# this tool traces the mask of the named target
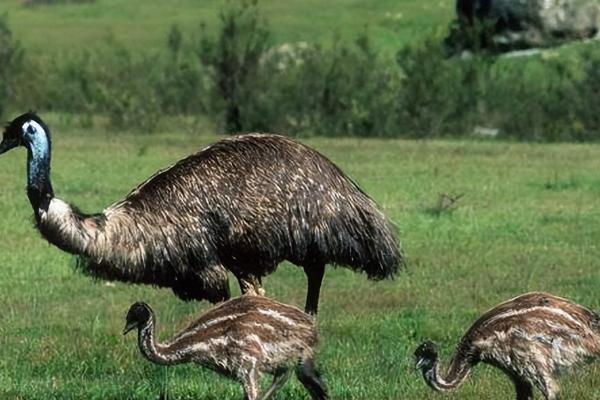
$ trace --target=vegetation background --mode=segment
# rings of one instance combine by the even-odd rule
[[[333,0],[325,6],[314,0],[261,1],[179,0],[170,3],[112,0],[4,0],[0,6],[0,43],[0,110],[28,108],[58,112],[85,126],[93,125],[98,117],[104,118],[104,125],[117,130],[157,131],[165,127],[175,117],[212,124],[218,132],[277,131],[295,135],[386,137],[411,137],[468,136],[476,132],[498,132],[502,136],[534,141],[594,141],[598,135],[598,91],[600,87],[600,42],[577,43],[526,57],[500,57],[484,53],[471,58],[448,57],[442,43],[454,20],[453,1],[416,0],[363,2],[348,0]]]
[[[377,1],[329,0],[262,0],[257,9],[252,3],[182,0],[165,2],[138,0],[2,0],[0,30],[0,110],[7,119],[31,107],[40,111],[53,130],[53,176],[57,195],[92,213],[120,198],[148,175],[232,131],[263,130],[297,135],[339,164],[375,199],[398,228],[410,265],[395,281],[373,283],[345,269],[327,268],[318,326],[322,340],[318,360],[333,399],[505,399],[514,398],[510,382],[496,370],[482,366],[455,394],[433,394],[413,368],[412,351],[424,337],[440,342],[446,361],[464,330],[483,311],[501,301],[529,290],[545,290],[600,309],[598,259],[600,176],[600,146],[566,141],[595,141],[598,134],[599,43],[576,43],[533,56],[512,58],[484,55],[465,60],[446,57],[440,44],[453,18],[453,2],[428,0]],[[209,304],[180,302],[167,290],[94,281],[74,271],[74,259],[43,241],[34,230],[23,186],[26,165],[22,150],[0,156],[0,399],[241,399],[240,386],[195,366],[161,367],[143,361],[132,337],[121,337],[124,314],[132,302],[144,299],[156,309],[163,339]],[[264,282],[269,295],[291,304],[302,305],[306,286],[302,270],[285,263]],[[564,398],[599,399],[600,367],[592,365],[562,381]],[[277,399],[297,399],[306,395],[298,383],[289,382]],[[471,140],[475,129],[499,129],[500,140]]]

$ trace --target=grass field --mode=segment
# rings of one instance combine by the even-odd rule
[[[397,226],[410,266],[394,281],[374,283],[345,269],[327,269],[318,323],[321,336],[318,361],[333,399],[514,399],[511,382],[496,370],[481,366],[457,392],[447,395],[433,394],[413,367],[412,351],[424,337],[440,342],[446,363],[461,334],[481,312],[505,299],[530,290],[546,290],[600,310],[600,273],[598,269],[600,226],[600,145],[549,145],[494,142],[333,139],[310,138],[305,141],[327,155],[352,176],[379,204]],[[0,399],[175,399],[234,400],[242,397],[240,386],[195,366],[159,367],[142,360],[133,336],[121,337],[124,315],[132,301],[148,301],[157,312],[160,338],[166,338],[209,304],[180,302],[169,290],[95,281],[74,271],[75,259],[45,242],[35,230],[25,191],[25,154],[22,149],[0,157]],[[60,53],[91,48],[109,36],[131,48],[150,49],[164,47],[167,31],[177,23],[185,33],[196,32],[201,21],[214,28],[222,0],[174,0],[167,2],[140,0],[97,0],[94,4],[24,8],[19,0],[1,0],[0,13],[8,12],[10,26],[30,56],[60,58]],[[97,127],[88,131],[46,114],[54,132],[53,182],[58,196],[93,213],[125,195],[135,185],[158,169],[218,138],[207,127],[202,134],[184,127],[153,135],[114,134]],[[325,3],[315,0],[261,0],[260,5],[269,21],[276,43],[303,41],[329,43],[336,34],[351,40],[368,24],[376,48],[392,56],[401,46],[447,26],[452,16],[452,1],[421,0],[379,1],[331,0]],[[306,288],[304,273],[286,263],[264,281],[269,296],[302,307]],[[600,363],[562,380],[564,398],[600,400]],[[278,395],[278,400],[307,398],[301,386],[292,379]],[[439,200],[441,195],[461,196],[453,210],[439,208]]]
[[[95,43],[111,36],[133,48],[154,48],[164,46],[169,29],[176,23],[185,32],[196,33],[201,22],[205,23],[211,32],[216,25],[218,10],[224,5],[224,0],[173,0],[168,2],[140,0],[97,0],[92,4],[43,6],[30,8],[22,6],[21,0],[3,0],[0,4],[0,13],[8,12],[11,27],[27,49],[33,52],[44,54],[93,47]],[[384,0],[369,2],[354,0],[330,0],[325,4],[318,0],[261,0],[259,4],[273,31],[273,38],[276,43],[304,41],[328,43],[337,33],[346,39],[354,39],[361,30],[368,26],[377,47],[393,55],[401,45],[415,40],[436,29],[445,29],[453,16],[453,4],[449,1],[404,0],[400,1]]]
[[[512,386],[504,376],[492,368],[480,367],[456,393],[445,396],[431,393],[413,367],[412,350],[425,337],[441,343],[444,360],[448,360],[461,334],[481,312],[498,302],[529,290],[545,290],[571,298],[596,309],[600,308],[598,260],[600,229],[600,176],[600,145],[541,145],[492,142],[312,139],[306,141],[336,162],[368,191],[397,225],[410,265],[395,281],[374,283],[347,270],[328,268],[323,286],[319,328],[322,340],[317,359],[334,399],[513,399]],[[136,300],[146,300],[155,308],[159,321],[159,337],[165,338],[209,304],[180,302],[167,290],[94,281],[73,270],[74,258],[43,241],[32,226],[30,209],[23,189],[25,178],[25,151],[19,150],[0,156],[0,306],[0,399],[239,399],[242,394],[239,385],[195,366],[159,367],[142,360],[133,337],[120,336],[127,307]],[[48,120],[54,129],[53,179],[57,195],[89,211],[97,211],[126,194],[133,185],[157,170],[218,137],[174,131],[150,136],[109,136],[104,132],[67,129],[53,116]],[[302,270],[284,263],[265,283],[268,294],[279,300],[302,306],[306,285]],[[564,398],[599,399],[600,369],[591,366],[562,380]],[[437,208],[439,194],[464,194],[452,212]],[[299,384],[293,380],[279,393],[279,399],[307,398]]]

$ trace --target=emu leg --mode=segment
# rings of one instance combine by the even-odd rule
[[[510,378],[514,385],[516,393],[516,400],[533,400],[533,388],[532,384],[525,380],[515,372],[511,370],[502,368],[501,370]]]
[[[244,400],[256,400],[258,399],[260,380],[260,374],[255,368],[251,368],[242,376],[241,380],[245,395]]]
[[[305,312],[312,315],[316,315],[318,310],[318,306],[321,286],[324,274],[325,264],[316,264],[311,266],[304,266],[304,270],[308,280],[308,288],[306,301],[305,306]]]
[[[559,400],[560,397],[559,394],[560,389],[556,381],[551,377],[547,376],[543,376],[541,384],[539,388],[543,395],[546,400]]]
[[[320,378],[320,375],[315,368],[313,359],[304,359],[298,366],[296,370],[296,374],[299,380],[309,392],[313,400],[325,400],[329,398],[326,387]]]
[[[277,391],[281,388],[290,377],[290,373],[289,369],[280,371],[274,375],[272,384],[270,387],[261,399],[262,400],[268,400]]]
[[[250,294],[263,296],[265,295],[265,291],[262,287],[261,277],[250,274],[235,274],[239,284],[242,294]]]
[[[516,392],[516,400],[533,400],[533,389],[531,384],[517,377],[512,377]]]

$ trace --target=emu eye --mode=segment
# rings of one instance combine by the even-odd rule
[[[27,133],[31,134],[35,134],[36,130],[30,123],[27,127]]]

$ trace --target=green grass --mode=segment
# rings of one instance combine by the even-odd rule
[[[206,23],[211,32],[216,25],[218,12],[224,0],[173,0],[168,2],[140,0],[98,0],[93,4],[23,7],[20,0],[3,0],[0,4],[0,13],[8,12],[11,27],[27,49],[32,52],[44,54],[93,47],[97,42],[111,36],[133,48],[159,48],[164,46],[169,29],[175,23],[185,32],[196,33],[201,22]],[[354,39],[364,26],[368,26],[376,46],[393,55],[401,45],[419,38],[433,30],[445,29],[454,15],[452,3],[447,1],[397,0],[382,0],[367,2],[356,0],[329,0],[326,4],[319,0],[262,0],[258,3],[269,21],[276,43],[305,41],[313,43],[329,43],[336,33],[347,39]]]
[[[409,262],[408,269],[392,281],[374,283],[347,270],[327,268],[318,323],[321,336],[318,362],[334,399],[513,399],[511,383],[496,370],[481,366],[457,392],[445,396],[431,393],[413,367],[412,351],[423,337],[439,341],[446,362],[462,333],[481,312],[503,300],[529,290],[544,290],[568,297],[596,309],[600,308],[598,261],[600,229],[600,145],[542,145],[489,142],[328,139],[311,139],[305,141],[334,160],[369,192],[398,227]],[[25,153],[21,150],[0,156],[0,233],[0,399],[239,399],[242,393],[239,386],[197,366],[158,367],[142,359],[133,337],[120,335],[127,307],[136,300],[147,300],[158,313],[160,337],[165,338],[206,307],[207,303],[182,303],[167,290],[94,281],[73,270],[73,258],[42,240],[32,225],[30,208],[23,190],[25,175]],[[176,131],[149,136],[119,135],[63,127],[56,118],[49,118],[54,132],[53,180],[58,196],[81,207],[85,211],[97,211],[126,194],[131,187],[158,169],[218,138],[209,134],[201,135]],[[286,263],[264,281],[269,296],[301,307],[307,286],[301,270]],[[590,366],[562,380],[564,398],[598,399],[599,367]],[[441,193],[464,194],[450,211],[434,212]],[[278,399],[307,398],[299,384],[293,380],[279,393]]]

